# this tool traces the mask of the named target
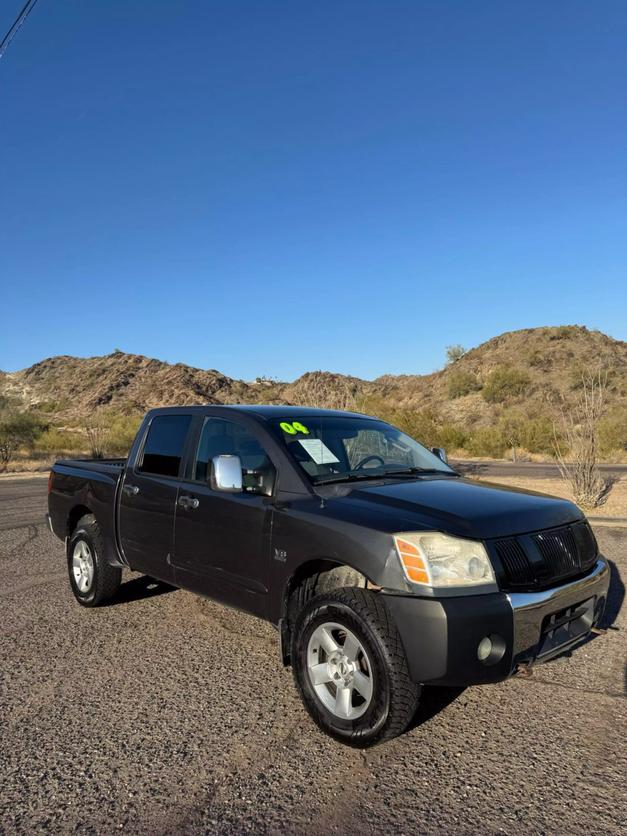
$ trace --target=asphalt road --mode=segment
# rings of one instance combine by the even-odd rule
[[[529,478],[554,478],[560,476],[559,466],[554,462],[514,462],[499,460],[472,461],[468,460],[452,460],[451,465],[462,473],[469,475],[494,476],[521,476]],[[627,464],[600,464],[599,469],[604,475],[623,476],[627,475]]]
[[[129,575],[116,602],[98,610],[84,610],[73,601],[66,577],[62,546],[41,523],[45,502],[45,480],[0,482],[0,833],[219,833],[310,834],[519,833],[619,834],[627,831],[627,711],[625,670],[627,607],[621,608],[627,571],[627,530],[602,527],[597,532],[602,548],[614,564],[606,636],[594,638],[571,655],[539,667],[531,678],[462,691],[426,690],[413,728],[399,739],[364,752],[346,748],[324,736],[311,724],[294,691],[290,673],[279,664],[275,630],[266,624],[203,599]]]

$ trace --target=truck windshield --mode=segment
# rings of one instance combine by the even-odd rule
[[[273,422],[276,432],[282,439],[292,457],[316,484],[347,481],[393,475],[404,476],[424,472],[435,472],[455,475],[454,471],[439,458],[409,436],[392,426],[376,419],[336,416],[308,416],[304,414],[296,420],[289,416]]]

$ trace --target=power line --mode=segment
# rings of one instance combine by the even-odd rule
[[[0,59],[2,58],[11,41],[30,13],[36,4],[38,0],[27,0],[24,6],[0,43]]]

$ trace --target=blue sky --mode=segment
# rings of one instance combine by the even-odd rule
[[[581,323],[627,340],[627,4],[620,2],[358,2],[238,2],[40,1],[0,62],[0,369],[15,370],[54,354],[94,355],[121,349],[222,371],[247,380],[261,373],[287,379],[319,367],[371,378],[383,373],[424,373],[442,365],[447,344],[472,346],[503,331],[546,324]],[[0,0],[0,29],[6,32],[22,0]]]

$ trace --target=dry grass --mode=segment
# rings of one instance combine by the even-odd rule
[[[477,481],[490,482],[537,492],[574,501],[572,491],[569,485],[560,478],[531,478],[510,476],[506,477],[475,477]],[[621,478],[613,486],[605,503],[601,506],[591,510],[585,509],[590,515],[602,517],[620,517],[627,518],[627,479]]]

